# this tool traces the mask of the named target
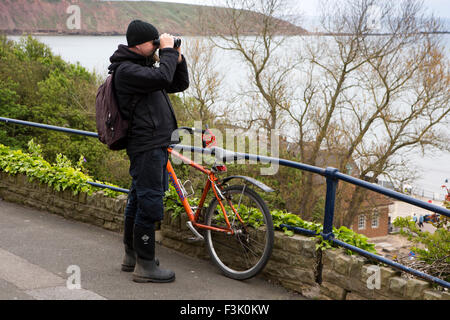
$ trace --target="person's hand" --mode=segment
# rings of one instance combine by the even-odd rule
[[[181,51],[181,47],[176,48],[177,52],[178,50],[179,55],[178,59],[178,63],[181,63],[183,59]]]
[[[160,49],[167,48],[173,48],[174,46],[174,39],[172,35],[165,33],[160,36]]]

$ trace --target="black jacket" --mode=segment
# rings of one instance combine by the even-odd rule
[[[131,114],[131,107],[133,99],[137,99],[133,116],[131,128],[131,134],[128,140],[127,153],[132,154],[148,150],[153,148],[167,146],[172,143],[178,143],[179,139],[171,139],[173,131],[178,128],[175,114],[167,93],[181,92],[188,88],[189,84],[188,70],[185,59],[179,64],[177,60],[179,55],[175,49],[167,48],[159,50],[160,66],[154,67],[149,59],[132,51],[126,45],[120,45],[111,57],[109,70],[114,72],[114,86],[119,108],[125,118],[129,118]]]

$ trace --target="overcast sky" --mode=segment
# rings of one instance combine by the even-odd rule
[[[450,18],[450,0],[423,0],[424,6],[428,8],[437,16],[444,18]],[[291,2],[302,11],[301,13],[305,15],[312,16],[318,15],[317,12],[317,4],[320,0],[287,0]],[[216,4],[222,2],[221,0],[165,0],[161,2],[185,3],[192,4],[200,4],[211,5]],[[152,1],[157,2],[154,0],[127,0],[130,1]]]

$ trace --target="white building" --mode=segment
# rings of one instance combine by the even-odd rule
[[[389,213],[390,221],[394,221],[398,217],[412,217],[414,212],[418,218],[421,215],[433,214],[433,212],[401,201],[395,200],[393,204],[389,206]],[[439,206],[443,206],[443,201],[435,200],[431,200],[431,199],[418,196],[414,196],[414,198],[427,202],[431,201],[432,204]]]

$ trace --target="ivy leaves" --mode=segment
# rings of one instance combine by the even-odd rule
[[[316,250],[324,250],[332,248],[331,242],[324,239],[320,234],[323,230],[323,225],[318,223],[304,221],[297,215],[280,210],[272,210],[271,212],[275,228],[280,229],[280,225],[284,224],[313,231],[318,235],[316,236],[320,241],[316,246]],[[335,238],[344,242],[372,253],[376,253],[375,244],[369,243],[367,237],[343,226],[337,229],[333,226],[333,233]],[[285,234],[289,236],[293,236],[294,232],[284,227],[283,229]],[[347,254],[352,254],[352,251],[346,250]]]
[[[44,160],[41,154],[41,147],[30,140],[28,143],[30,153],[25,153],[20,150],[13,150],[6,146],[0,144],[0,170],[12,175],[19,174],[25,174],[31,181],[36,180],[53,188],[57,191],[72,190],[74,195],[82,192],[91,195],[94,191],[101,190],[90,185],[88,182],[93,180],[83,172],[84,157],[82,155],[75,168],[67,157],[58,153],[55,164],[51,164]],[[107,196],[113,197],[117,196],[118,192],[113,191],[108,189],[104,191]]]

